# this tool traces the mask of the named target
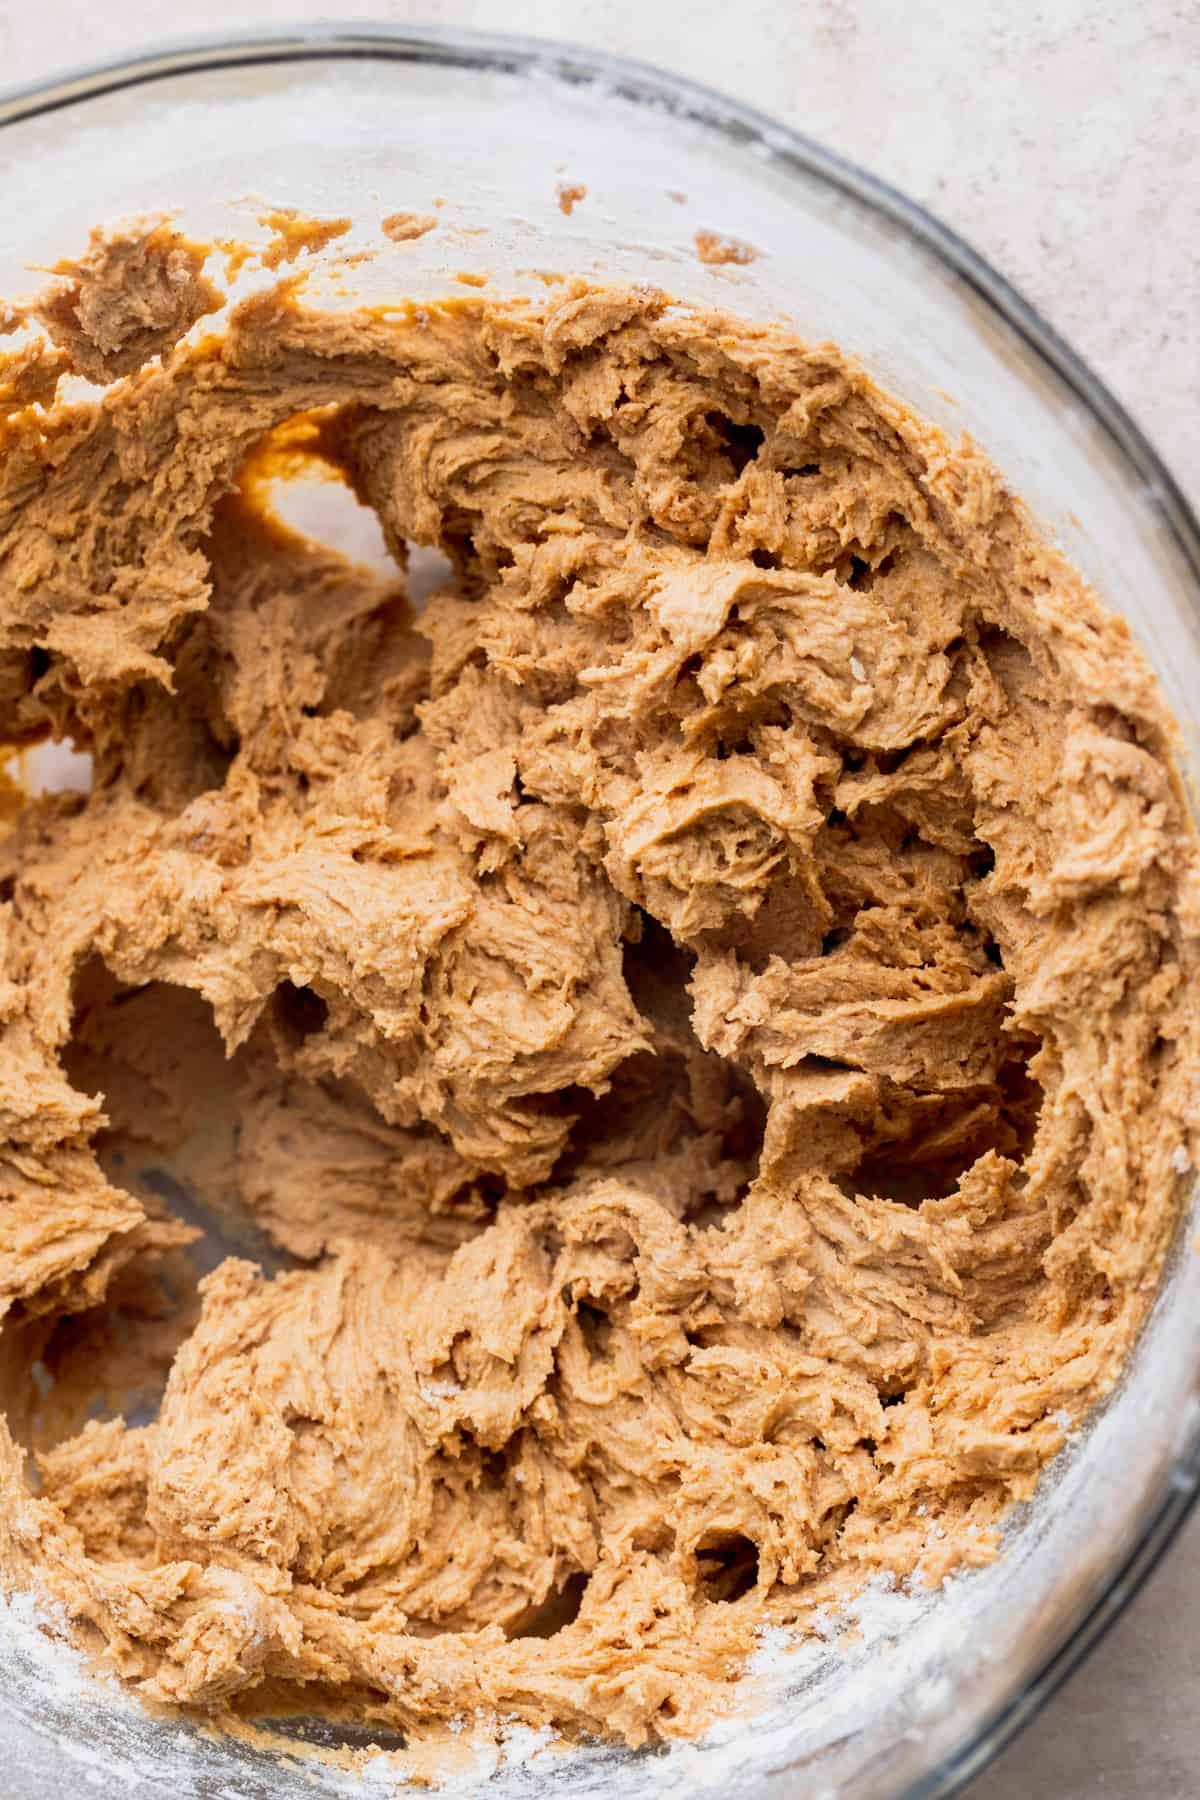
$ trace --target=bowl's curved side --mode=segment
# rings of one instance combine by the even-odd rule
[[[1172,697],[1187,696],[1191,668],[1200,667],[1200,521],[1148,439],[1115,397],[1026,300],[955,233],[887,184],[744,103],[644,64],[558,44],[501,35],[365,25],[191,40],[0,96],[0,132],[13,132],[111,97],[194,78],[296,69],[409,68],[520,84],[528,95],[565,97],[564,114],[587,108],[677,131],[690,156],[702,146],[750,191],[759,180],[775,205],[803,192],[812,208],[845,207],[859,228],[878,232],[882,259],[889,243],[916,257],[913,286],[936,274],[947,331],[961,311],[959,343],[975,332],[995,334],[974,391],[978,399],[1007,367],[1031,395],[1024,419],[1062,415],[1065,442],[1077,442],[1080,469],[1101,459],[1110,491],[1123,494],[1128,516],[1120,528],[1139,541],[1128,567],[1149,570],[1162,602],[1146,601],[1152,626],[1156,604],[1167,617],[1162,642],[1150,644]],[[921,1743],[854,1761],[843,1745],[839,1793],[903,1792],[908,1799],[952,1793],[1013,1737],[1098,1641],[1169,1545],[1200,1490],[1200,1424],[1188,1404],[1200,1365],[1196,1327],[1181,1325],[1197,1296],[1184,1259],[1177,1257],[1154,1332],[1123,1387],[1145,1386],[1170,1367],[1175,1412],[1145,1455],[1142,1485],[1119,1520],[1107,1514],[1095,1555],[1023,1648],[1024,1664],[979,1687],[965,1729],[950,1718],[931,1723]],[[53,1716],[51,1732],[27,1731],[9,1693],[4,1699],[17,1755],[25,1731],[31,1775],[20,1800],[38,1800],[60,1786],[64,1761],[82,1756],[67,1714]],[[772,1754],[739,1758],[741,1791],[785,1795],[797,1777],[785,1730]],[[149,1720],[114,1703],[113,1767],[154,1754]],[[734,307],[744,293],[769,308],[786,289],[790,267],[781,255],[774,276],[747,274],[745,288],[724,290]],[[239,1795],[279,1791],[252,1757],[228,1771]],[[604,1755],[591,1765],[594,1787],[573,1781],[572,1791],[617,1792],[616,1757]],[[189,1788],[174,1769],[172,1793],[206,1795],[221,1769],[202,1760]],[[55,1680],[34,1658],[17,1686],[35,1711],[39,1686]],[[1092,570],[1107,570],[1116,538],[1095,545]],[[697,1792],[697,1765],[680,1763],[681,1791]],[[1175,647],[1188,632],[1192,664],[1176,667]],[[805,1760],[805,1778],[816,1778],[818,1763]],[[1076,1457],[1102,1454],[1089,1441]],[[1068,1491],[1069,1466],[1057,1486]],[[1104,1419],[1090,1439],[1103,1440]]]

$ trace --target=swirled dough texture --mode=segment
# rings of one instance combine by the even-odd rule
[[[332,1705],[420,1736],[480,1712],[639,1742],[693,1734],[726,1708],[762,1625],[798,1626],[879,1571],[926,1581],[994,1555],[1001,1518],[1119,1372],[1178,1218],[1196,1108],[1196,860],[1163,705],[1143,657],[969,441],[952,447],[833,349],[646,291],[557,286],[547,300],[322,311],[285,283],[234,308],[220,336],[172,343],[210,301],[194,265],[138,303],[128,259],[99,244],[48,313],[60,346],[17,353],[0,464],[0,722],[7,742],[70,736],[95,758],[92,791],[13,801],[0,857],[0,1284],[11,1431],[3,1436],[0,1558],[6,1578],[53,1593],[110,1663],[151,1698],[214,1708]],[[264,506],[265,476],[308,456],[376,511],[399,567],[389,581],[284,528]],[[253,1223],[263,1253],[198,1268],[180,1195],[189,1183],[208,1207]],[[411,544],[440,548],[453,572],[415,618],[402,576]],[[48,402],[65,361],[122,378],[93,400]],[[142,1424],[113,1410],[140,1391]]]

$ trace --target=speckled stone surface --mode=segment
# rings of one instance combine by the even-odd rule
[[[669,66],[736,93],[841,151],[934,209],[1018,285],[1129,406],[1195,502],[1200,494],[1200,186],[1196,178],[1200,105],[1200,9],[1195,0],[1012,0],[999,7],[972,0],[754,0],[491,0],[375,0],[374,6],[310,0],[206,0],[166,10],[159,0],[111,0],[101,8],[70,0],[37,0],[37,5],[0,5],[0,83],[32,81],[178,34],[287,25],[303,19],[415,21],[563,36]],[[1019,1741],[970,1787],[971,1800],[1191,1800],[1200,1792],[1200,1516],[1098,1651]]]

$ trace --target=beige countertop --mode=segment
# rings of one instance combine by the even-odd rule
[[[1011,0],[1000,8],[972,0],[695,0],[452,0],[204,0],[186,9],[165,9],[159,0],[112,0],[101,8],[74,0],[0,1],[0,83],[15,85],[180,34],[286,25],[300,19],[415,21],[563,36],[671,66],[746,98],[844,153],[930,206],[1020,287],[1130,407],[1194,500],[1200,496],[1200,191],[1195,172],[1200,104],[1200,9],[1195,0]],[[971,1800],[1192,1800],[1200,1791],[1200,1520],[1197,1516],[1117,1628],[1029,1730],[971,1787]]]

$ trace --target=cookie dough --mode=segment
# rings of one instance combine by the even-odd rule
[[[1197,860],[1163,704],[1145,659],[969,441],[952,446],[834,349],[646,290],[557,285],[551,298],[322,311],[292,280],[241,302],[212,336],[182,335],[212,302],[198,262],[168,234],[147,245],[99,240],[42,312],[58,348],[14,350],[0,448],[0,735],[12,745],[69,737],[95,760],[89,794],[8,795],[0,863],[0,1356],[9,1426],[0,1428],[0,1574],[61,1601],[86,1642],[150,1699],[224,1710],[329,1707],[421,1737],[497,1715],[637,1743],[692,1735],[738,1702],[737,1680],[764,1624],[798,1628],[878,1572],[925,1582],[994,1556],[1000,1521],[1115,1378],[1152,1297],[1191,1161],[1197,1061]],[[380,519],[397,568],[384,578],[287,529],[270,510],[271,480],[304,465],[344,482]],[[453,572],[414,616],[403,574],[413,544],[443,551]],[[50,398],[65,366],[119,380],[93,399]],[[197,1239],[198,1203],[244,1253],[222,1258]]]

